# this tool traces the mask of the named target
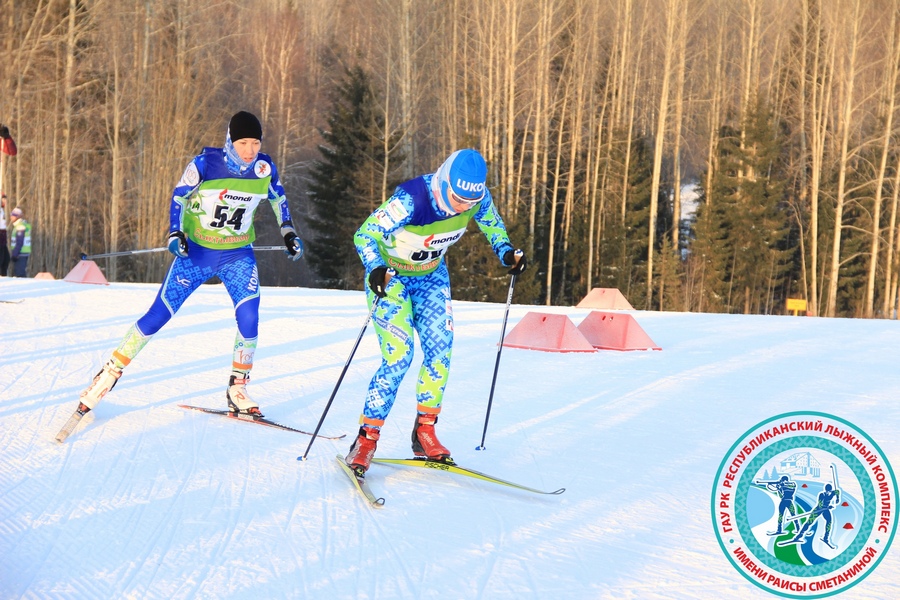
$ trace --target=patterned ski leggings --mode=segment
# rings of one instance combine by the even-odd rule
[[[387,296],[380,300],[373,318],[374,326],[382,352],[382,363],[370,382],[361,423],[373,427],[380,428],[390,412],[401,382],[412,364],[415,334],[418,334],[424,358],[419,373],[416,389],[417,409],[419,413],[440,414],[443,395],[448,379],[453,339],[453,322],[449,275],[444,262],[434,272],[424,275],[398,275],[393,277],[386,288]],[[370,308],[375,298],[374,293],[367,287],[367,297]]]

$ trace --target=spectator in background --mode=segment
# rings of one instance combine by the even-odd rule
[[[9,241],[7,235],[6,206],[6,195],[0,192],[0,276],[6,277],[10,261],[9,246],[8,248]]]
[[[0,153],[6,154],[14,157],[17,153],[17,148],[15,143],[10,134],[9,129],[6,125],[0,123]]]
[[[11,260],[13,264],[13,276],[18,277],[27,277],[27,264],[31,251],[31,237],[32,227],[30,223],[24,219],[24,213],[20,206],[11,211],[10,222],[13,233],[13,244],[11,254]]]
[[[6,215],[6,196],[0,192],[0,276],[6,276],[8,270],[10,257],[8,247]],[[17,148],[15,143],[10,134],[9,129],[6,125],[0,123],[0,191],[3,187],[3,174],[4,176],[3,161],[4,155],[15,156],[17,153]]]

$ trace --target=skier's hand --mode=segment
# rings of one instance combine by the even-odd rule
[[[391,278],[395,273],[395,271],[386,267],[381,266],[375,268],[369,273],[368,280],[369,287],[378,298],[384,298],[386,295],[386,288]]]
[[[284,253],[292,260],[300,260],[300,257],[303,256],[303,241],[299,237],[292,227],[281,227],[281,235],[284,236],[284,245],[285,249]]]
[[[503,259],[504,266],[512,267],[508,271],[509,274],[516,275],[520,275],[526,270],[527,264],[524,253],[520,248],[515,250],[509,250],[504,254]]]
[[[168,241],[168,250],[177,257],[184,258],[188,257],[188,247],[186,238],[183,232],[179,231],[174,231],[169,234]]]

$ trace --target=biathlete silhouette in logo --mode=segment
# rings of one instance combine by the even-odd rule
[[[820,516],[824,519],[825,523],[824,533],[821,541],[831,548],[836,550],[836,546],[831,543],[830,538],[833,522],[832,511],[839,501],[841,491],[835,488],[831,483],[827,483],[817,497],[817,504],[810,512],[796,517],[797,519],[807,516],[806,521],[794,538],[777,543],[781,546],[791,544],[802,543],[808,537],[813,535],[815,531],[814,527],[815,523]]]
[[[783,475],[778,481],[758,481],[757,485],[765,485],[766,489],[771,492],[778,495],[780,499],[778,508],[777,531],[767,533],[771,536],[784,535],[783,524],[785,510],[789,511],[792,517],[797,514],[794,504],[794,495],[797,488],[797,484],[791,480],[787,475]]]

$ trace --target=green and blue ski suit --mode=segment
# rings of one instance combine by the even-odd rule
[[[367,276],[374,268],[387,267],[396,272],[385,288],[386,296],[380,300],[372,318],[382,353],[382,362],[369,384],[361,424],[376,428],[381,428],[393,405],[400,384],[411,365],[414,349],[414,332],[418,333],[424,356],[416,387],[417,410],[421,414],[439,414],[449,373],[453,339],[453,321],[449,275],[444,259],[445,252],[464,235],[469,220],[473,217],[503,265],[503,254],[513,249],[504,224],[487,191],[482,200],[464,212],[455,213],[442,192],[437,174],[427,174],[402,183],[390,198],[369,216],[353,237]],[[370,309],[377,296],[367,287],[367,298]]]

